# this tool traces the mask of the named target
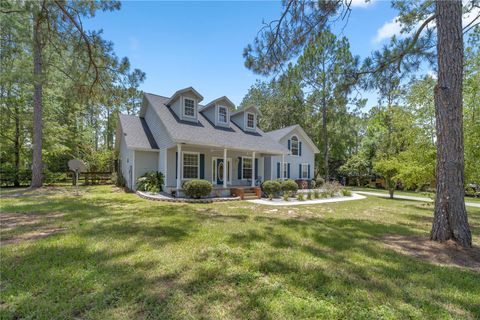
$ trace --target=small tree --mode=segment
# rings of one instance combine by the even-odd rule
[[[376,172],[384,178],[386,183],[386,187],[389,192],[390,198],[393,199],[394,192],[396,185],[397,180],[397,176],[399,172],[399,164],[396,159],[392,158],[393,159],[381,159],[374,162],[374,171]]]

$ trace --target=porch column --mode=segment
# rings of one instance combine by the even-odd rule
[[[281,170],[281,174],[282,180],[285,180],[285,173],[284,166],[285,168],[284,154],[282,154],[282,159]]]
[[[253,187],[255,187],[255,169],[256,171],[255,164],[255,152],[253,152],[252,155],[252,177],[251,182],[252,180],[251,185]]]
[[[178,156],[177,163],[177,170],[176,185],[176,189],[180,189],[181,187],[181,172],[182,164],[181,166],[182,159],[181,148],[181,144],[177,144],[177,158]]]
[[[227,173],[227,150],[228,149],[224,148],[223,155],[223,188],[227,188],[227,178],[228,180]]]

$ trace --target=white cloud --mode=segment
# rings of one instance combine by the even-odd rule
[[[397,21],[397,16],[390,21],[386,22],[383,26],[378,29],[376,35],[372,40],[373,43],[377,44],[386,39],[390,39],[392,36],[397,35],[397,36],[400,34],[401,26],[400,22]]]
[[[385,23],[377,31],[376,36],[372,39],[372,43],[377,44],[385,40],[389,39],[393,36],[402,37],[400,33],[402,26],[398,20],[398,16],[392,19],[392,20]],[[462,23],[463,27],[465,27],[480,15],[480,8],[474,7],[468,14],[464,14],[462,18]],[[424,22],[422,21],[418,22],[416,27],[412,29],[412,33],[416,31],[420,26]],[[429,28],[435,28],[435,21],[431,21],[428,25]]]
[[[347,5],[348,4],[350,3],[350,7],[365,8],[371,6],[377,0],[369,0],[371,1],[366,0],[346,0]],[[351,1],[351,3],[349,2]]]

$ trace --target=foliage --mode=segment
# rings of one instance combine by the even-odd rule
[[[348,196],[348,197],[352,196],[352,192],[348,189],[343,188],[342,190],[341,188],[341,194],[344,196]]]
[[[184,193],[189,197],[197,199],[209,196],[213,188],[213,187],[212,183],[206,180],[194,179],[193,180],[189,180],[184,183],[183,186]]]
[[[118,187],[122,188],[126,186],[126,182],[125,179],[120,171],[118,172],[116,172],[112,173],[112,182]]]
[[[363,154],[359,153],[360,154],[355,154],[350,157],[345,164],[342,165],[338,170],[339,172],[348,176],[354,176],[357,181],[357,186],[360,186],[360,177],[366,175],[370,173],[370,163]]]
[[[385,180],[387,189],[389,190],[390,197],[393,198],[394,191],[396,187],[397,181],[397,176],[399,172],[399,164],[397,159],[394,158],[390,159],[380,159],[374,163],[374,171],[381,175]]]
[[[324,185],[325,181],[323,178],[319,177],[315,180],[316,187],[322,187]]]
[[[320,191],[316,189],[313,191],[313,195],[315,199],[319,199],[321,195],[320,196]]]
[[[112,11],[120,8],[120,3],[115,1],[100,1],[87,2],[83,1],[57,2],[50,1],[40,2],[6,0],[1,2],[2,14],[0,21],[0,29],[2,44],[0,59],[0,88],[2,92],[0,125],[3,129],[0,133],[0,167],[11,166],[17,172],[32,168],[33,118],[33,83],[40,84],[43,90],[41,119],[43,120],[42,147],[43,168],[53,172],[67,171],[67,161],[73,158],[82,158],[88,161],[92,170],[113,172],[114,155],[113,146],[118,112],[133,114],[138,113],[142,94],[138,87],[145,79],[145,73],[138,69],[132,69],[127,58],[119,59],[113,49],[113,44],[102,38],[102,33],[83,29],[82,19],[89,18],[101,11]],[[39,30],[44,61],[40,76],[35,76],[31,73],[34,69],[32,31],[34,27],[34,20],[40,16],[38,32]]]
[[[290,194],[286,192],[284,194],[283,192],[282,199],[285,201],[289,201]]]
[[[311,192],[307,192],[307,200],[312,200],[312,197],[313,193]]]
[[[277,194],[282,190],[282,186],[279,181],[273,180],[265,180],[262,185],[262,189],[268,196],[270,200]]]
[[[136,186],[137,190],[150,192],[153,193],[157,193],[161,191],[162,191],[162,186],[164,183],[164,178],[163,173],[154,171],[151,171],[146,173],[137,179]]]
[[[297,200],[299,201],[303,201],[305,200],[305,196],[303,192],[302,194],[301,192],[297,194]]]
[[[288,194],[291,195],[296,193],[298,189],[298,185],[297,184],[294,180],[288,179],[281,182],[281,189],[283,192]]]

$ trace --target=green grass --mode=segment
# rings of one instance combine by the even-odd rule
[[[213,204],[173,204],[143,200],[133,194],[126,194],[110,186],[80,188],[80,196],[75,196],[72,188],[60,188],[48,191],[35,191],[21,197],[8,197],[0,199],[0,210],[3,217],[17,213],[38,217],[37,223],[1,231],[2,242],[31,231],[49,227],[63,227],[65,231],[45,238],[1,246],[1,278],[0,319],[191,319],[204,318],[227,319],[448,319],[480,319],[480,274],[467,269],[434,265],[389,250],[377,239],[388,234],[428,236],[433,209],[418,202],[372,198],[350,202],[292,207],[259,206],[246,202],[232,202]],[[475,246],[479,245],[480,208],[468,208],[470,222],[473,227]],[[9,196],[18,191],[11,190],[3,194]]]
[[[425,192],[406,191],[396,190],[395,189],[394,195],[416,196],[419,197],[428,197]],[[375,188],[361,187],[351,187],[350,189],[354,191],[360,191],[375,192],[388,194],[388,190]],[[465,197],[465,201],[468,202],[475,202],[480,203],[480,198],[469,197]]]

